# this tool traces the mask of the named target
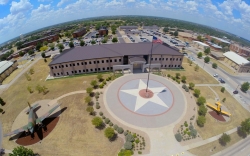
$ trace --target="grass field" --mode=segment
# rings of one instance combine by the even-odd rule
[[[218,81],[216,80],[210,75],[205,71],[202,69],[200,67],[198,71],[196,71],[194,70],[195,64],[191,64],[193,65],[191,66],[187,63],[187,59],[188,58],[184,57],[182,67],[183,65],[184,70],[182,71],[170,70],[163,70],[161,71],[165,74],[169,74],[173,76],[175,76],[176,73],[180,73],[182,77],[183,76],[186,76],[187,80],[186,79],[187,83],[188,83],[192,82],[196,84],[218,84]]]
[[[197,130],[204,140],[205,139],[206,139],[222,133],[226,131],[230,130],[236,127],[237,126],[239,126],[242,121],[250,117],[250,113],[246,110],[226,91],[223,93],[220,91],[221,87],[211,87],[218,95],[221,101],[223,98],[227,98],[225,102],[221,102],[229,111],[232,114],[230,118],[230,121],[224,123],[222,122],[218,122],[212,117],[207,113],[206,116],[206,122],[204,127],[200,128],[200,127],[196,125]],[[208,100],[206,101],[212,104],[215,104],[215,97],[216,97],[212,91],[207,87],[194,87],[201,90],[201,96],[203,96]],[[208,112],[212,109],[208,108]]]
[[[96,75],[77,77],[65,79],[60,79],[56,80],[46,81],[45,80],[49,73],[49,69],[48,64],[51,60],[47,58],[48,62],[46,64],[43,60],[39,60],[33,67],[35,73],[31,77],[31,81],[27,81],[25,76],[23,75],[10,87],[0,95],[5,100],[6,104],[3,108],[6,112],[4,115],[0,114],[3,130],[5,132],[11,131],[12,124],[18,114],[27,106],[27,102],[33,103],[36,101],[44,99],[52,99],[73,91],[83,90],[90,86],[90,81],[96,79]],[[45,95],[41,93],[40,94],[34,89],[38,84],[43,86],[44,84],[48,88],[49,92]],[[9,145],[9,141],[5,138],[3,143],[3,147],[10,149],[7,147],[14,147]],[[34,91],[31,95],[27,89],[29,85]],[[104,77],[108,76],[110,74],[104,74]]]
[[[3,85],[6,84],[10,83],[22,70],[23,69],[19,68],[17,69],[10,74],[2,83]]]
[[[196,148],[190,150],[188,151],[195,155],[200,156],[209,156],[223,150],[228,147],[236,143],[242,139],[237,133],[238,132],[233,132],[235,133],[230,134],[231,140],[226,146],[222,146],[219,142],[218,140],[212,142]],[[214,148],[215,147],[217,148]]]

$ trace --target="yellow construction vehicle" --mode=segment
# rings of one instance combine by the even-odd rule
[[[218,112],[219,113],[229,116],[231,116],[231,114],[222,110],[221,109],[221,104],[219,101],[215,103],[217,106],[217,107],[211,104],[207,103],[206,105],[211,108]]]

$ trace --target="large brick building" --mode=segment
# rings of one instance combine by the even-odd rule
[[[112,71],[114,66],[123,66],[130,65],[134,69],[141,69],[144,73],[144,67],[146,67],[150,60],[151,43],[122,43],[120,44],[108,44],[89,46],[81,47],[77,47],[70,49],[65,50],[64,52],[59,55],[55,57],[49,65],[50,69],[50,75],[58,77],[63,76],[93,72]],[[159,65],[160,68],[181,68],[183,56],[184,55],[174,48],[170,47],[160,44],[153,44],[151,63]]]
[[[46,41],[50,43],[58,40],[59,38],[60,37],[56,34],[57,35],[52,35],[44,37],[39,39],[24,43],[23,46],[25,47],[33,45],[36,46],[37,44],[37,43],[41,42],[39,43],[44,43],[42,42]]]
[[[108,29],[106,27],[102,27],[97,31],[99,32],[99,36],[109,35],[108,34]]]
[[[72,33],[72,35],[75,39],[76,38],[83,36],[85,33],[86,35],[86,28],[84,27],[80,29],[79,29]]]
[[[250,48],[241,46],[237,44],[231,44],[230,46],[230,50],[235,52],[239,54],[240,55],[246,56],[250,56]]]

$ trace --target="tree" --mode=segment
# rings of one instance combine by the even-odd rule
[[[37,84],[36,89],[38,92],[39,93],[41,93],[43,90],[42,86],[38,85]]]
[[[125,138],[127,142],[133,142],[134,140],[133,134],[132,136],[129,132],[129,134],[127,134]]]
[[[175,134],[175,137],[178,142],[181,142],[182,140],[182,135],[180,133],[176,133],[178,134]]]
[[[24,56],[25,53],[22,51],[20,53],[19,51],[19,56],[22,56],[20,57]]]
[[[64,45],[62,44],[57,44],[57,47],[61,50],[63,50],[64,49]]]
[[[43,46],[38,50],[43,51],[45,51],[49,48],[47,46]]]
[[[30,55],[34,54],[34,50],[29,50],[28,53]]]
[[[47,60],[48,59],[44,58],[44,62],[47,62]]]
[[[97,85],[97,81],[96,80],[92,80],[91,83],[91,85],[95,88]]]
[[[44,52],[42,52],[41,55],[44,59],[46,56]]]
[[[90,96],[86,96],[88,97],[85,97],[84,101],[85,99],[85,103],[89,104],[92,100]]]
[[[240,130],[243,132],[247,134],[250,134],[250,118],[246,119],[244,119],[246,120],[241,122],[241,126]]]
[[[204,52],[206,55],[210,54],[210,52],[211,52],[209,47],[205,49]]]
[[[214,69],[218,69],[216,68],[218,67],[216,63],[213,63],[212,66]]]
[[[133,147],[132,142],[125,142],[124,147],[126,150],[131,150]]]
[[[202,58],[202,52],[199,52],[197,55],[198,58]]]
[[[91,44],[96,44],[96,42],[97,41],[93,40],[92,39]]]
[[[130,150],[121,149],[119,153],[118,152],[118,156],[132,156],[133,152]]]
[[[86,90],[88,94],[92,94],[93,88],[89,87],[86,89]]]
[[[197,38],[198,41],[202,41],[202,36],[198,35]]]
[[[249,82],[244,82],[241,86],[241,90],[244,92],[248,91],[250,83],[249,85]]]
[[[167,27],[166,26],[163,30],[165,33],[169,31],[169,28]]]
[[[202,96],[197,99],[197,104],[200,106],[205,104],[206,103],[206,99]]]
[[[193,62],[189,59],[188,58],[188,62],[190,66],[191,66]]]
[[[207,112],[207,108],[203,105],[201,105],[200,107],[199,105],[199,110],[198,111],[199,115],[205,116]]]
[[[118,42],[118,40],[115,36],[112,40],[113,44],[114,43]]]
[[[182,82],[185,83],[186,83],[186,76],[182,76],[181,79]]]
[[[96,127],[101,127],[103,125],[103,121],[100,117],[96,117],[92,119],[92,124]]]
[[[98,80],[101,81],[103,80],[103,75],[102,74],[98,74],[97,77]]]
[[[115,133],[114,129],[110,127],[109,127],[107,128],[106,128],[104,132],[106,137],[110,139],[114,137]]]
[[[44,40],[43,45],[47,45],[46,46],[49,44],[47,43],[49,42],[45,41]]]
[[[33,93],[33,91],[31,87],[29,86],[28,85],[27,90],[30,92],[28,93]]]
[[[203,116],[198,116],[197,123],[198,126],[203,127],[206,121],[206,118]]]
[[[225,87],[222,87],[221,90],[222,93],[224,93],[225,89]]]
[[[194,89],[194,96],[198,98],[200,94],[200,90],[198,89]]]
[[[22,146],[17,146],[19,147],[14,148],[12,152],[12,153],[9,154],[9,156],[34,156],[35,155],[33,151],[30,149],[26,148]]]
[[[31,75],[34,74],[34,69],[32,67],[29,71],[29,72]]]
[[[210,59],[207,55],[204,59],[204,62],[207,63],[211,60]]]
[[[219,137],[219,142],[223,145],[225,145],[231,141],[231,139],[230,135],[229,135],[225,133],[224,132],[220,138]]]
[[[194,68],[195,71],[198,71],[199,69],[199,67],[197,63],[196,66]]]
[[[90,113],[91,116],[94,112],[94,108],[92,106],[88,106],[86,109],[86,111]]]
[[[82,39],[80,42],[80,46],[84,46],[85,44],[85,43]]]
[[[42,45],[39,41],[36,46],[36,50],[39,51],[42,46]]]
[[[5,105],[5,101],[0,97],[0,103],[3,107]]]
[[[189,82],[189,88],[193,90],[193,89],[195,86],[195,84],[191,82],[190,84]]]
[[[180,73],[176,73],[176,78],[179,79],[180,77]]]
[[[72,42],[73,41],[69,42],[69,47],[72,48],[74,47],[74,43]]]
[[[178,36],[178,31],[175,31],[174,34],[175,37]]]

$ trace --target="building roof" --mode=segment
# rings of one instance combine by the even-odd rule
[[[102,27],[101,26],[99,30],[107,30],[107,28],[103,26]]]
[[[211,56],[212,55],[218,58],[224,58],[225,57],[222,52],[211,52]]]
[[[143,29],[158,29],[160,28],[156,25],[152,25],[154,26],[143,26]]]
[[[137,29],[139,27],[137,26],[120,26],[120,29]]]
[[[250,62],[248,60],[241,56],[235,53],[235,52],[230,51],[223,54],[223,55],[237,64],[240,65]]]
[[[13,62],[9,61],[1,61],[0,64],[0,74],[1,74],[7,69],[12,66]]]
[[[82,28],[77,30],[72,33],[76,33],[80,32],[84,30],[86,30],[86,28],[84,27]]]
[[[210,36],[213,38],[224,43],[230,44],[231,43],[223,39],[213,36]]]
[[[203,46],[205,46],[209,47],[210,46],[202,42],[198,41],[192,41]]]
[[[141,55],[150,54],[151,48],[151,43],[122,43],[118,44],[109,44],[95,45],[91,46],[77,47],[70,49],[65,50],[65,51],[56,57],[54,59],[50,64],[51,65],[60,63],[84,60],[101,58],[118,57],[122,57],[125,55]],[[179,56],[183,55],[183,54],[176,50],[170,47],[160,44],[153,44],[153,49],[152,53],[161,55],[162,54],[175,55]]]

